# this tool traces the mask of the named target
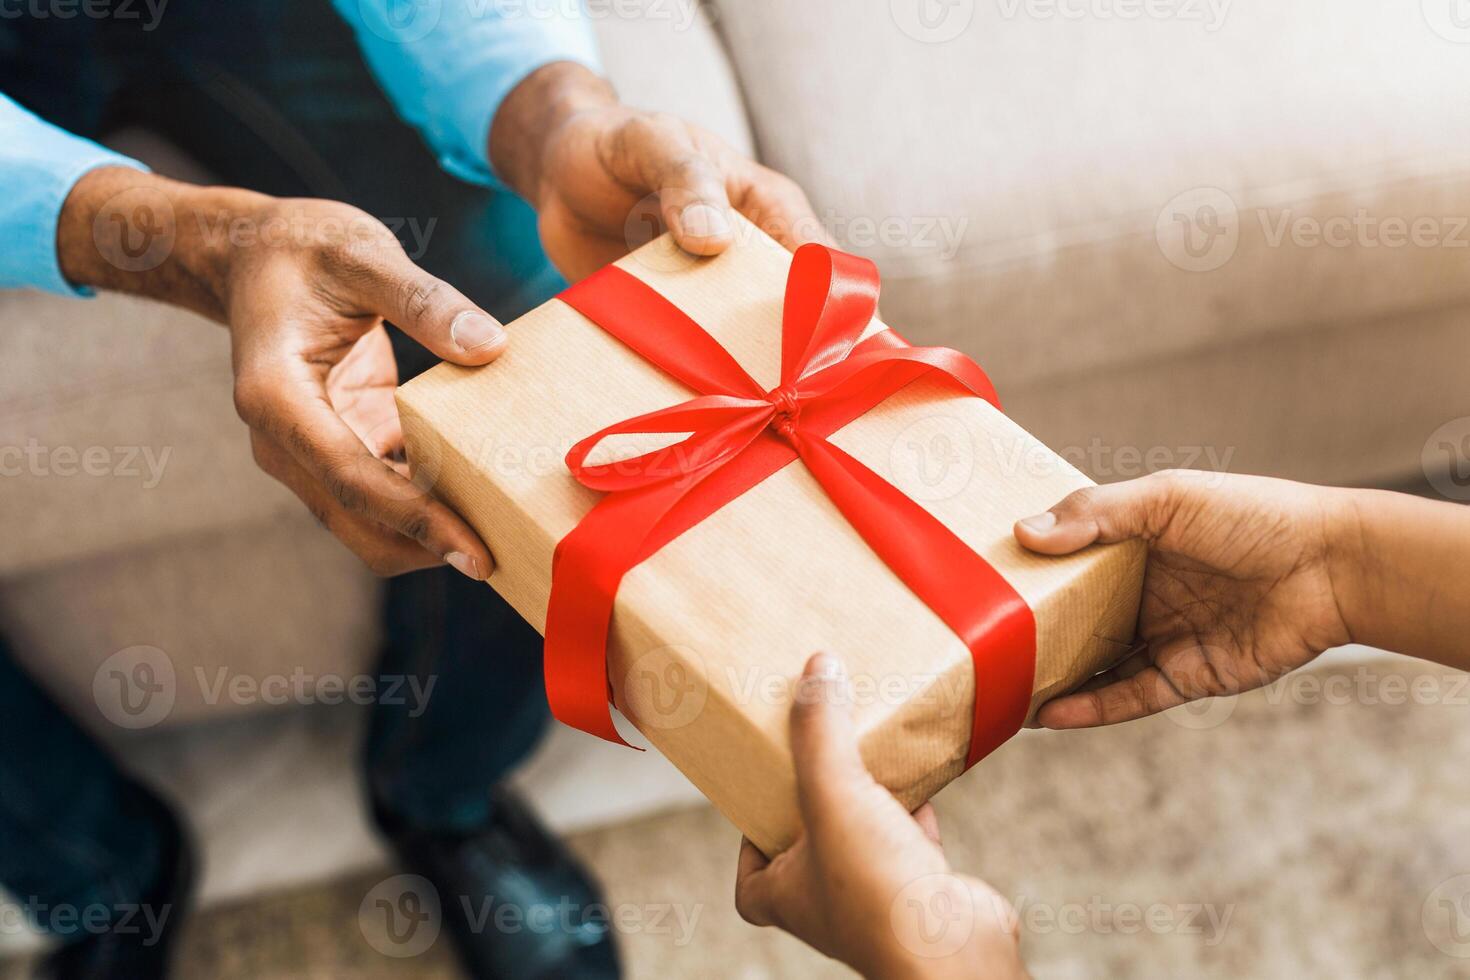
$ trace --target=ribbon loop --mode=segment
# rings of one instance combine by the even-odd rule
[[[681,478],[718,463],[743,449],[765,424],[770,407],[761,401],[718,395],[701,397],[609,426],[575,444],[564,459],[569,470],[577,481],[592,489],[611,492],[638,488],[662,481]],[[687,438],[640,455],[590,465],[585,461],[598,445],[622,435],[679,434],[688,432]]]
[[[811,243],[799,248],[793,256],[783,307],[782,385],[791,385],[799,379],[845,358],[876,315],[880,280],[876,267],[870,260]]]

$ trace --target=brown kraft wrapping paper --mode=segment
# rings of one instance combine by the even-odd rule
[[[800,829],[786,725],[794,686],[809,655],[820,650],[838,655],[847,666],[862,754],[875,778],[913,808],[962,773],[972,720],[975,675],[966,646],[869,550],[798,461],[781,470],[669,544],[626,576],[618,593],[609,646],[609,673],[618,709],[767,855],[788,847]],[[553,549],[599,498],[572,479],[561,459],[574,442],[612,423],[685,400],[690,392],[557,299],[511,323],[508,353],[479,369],[442,364],[401,387],[398,402],[415,479],[457,510],[490,545],[497,564],[489,582],[526,620],[544,631]],[[921,379],[837,432],[830,439],[931,512],[1003,574],[1036,614],[1037,658],[1032,709],[1116,661],[1131,644],[1141,589],[1144,549],[1140,543],[1093,547],[1064,559],[1029,554],[1011,536],[1014,521],[1046,509],[1090,480],[987,403]],[[743,221],[732,249],[713,259],[692,259],[660,237],[617,263],[678,305],[726,347],[756,381],[771,388],[779,374],[781,309],[790,254]],[[653,446],[620,442],[619,457]]]

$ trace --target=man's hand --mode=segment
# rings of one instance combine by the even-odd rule
[[[732,207],[789,248],[826,237],[803,192],[788,178],[737,154],[715,135],[672,116],[635,110],[619,104],[608,85],[582,66],[558,62],[538,70],[516,88],[497,111],[490,135],[490,157],[500,174],[538,210],[541,239],[550,259],[573,282],[622,256],[653,231],[670,230],[681,247],[695,255],[716,255],[734,242],[728,212]]]
[[[1139,625],[1143,649],[1075,692],[1041,707],[1037,722],[1049,728],[1079,728],[1131,720],[1198,699],[1239,693],[1260,687],[1351,638],[1339,601],[1344,580],[1355,573],[1344,560],[1343,531],[1354,524],[1351,509],[1337,492],[1271,479],[1185,472],[1162,473],[1129,482],[1077,491],[1046,513],[1016,524],[1015,536],[1027,548],[1045,554],[1069,554],[1093,543],[1143,538],[1150,544]]]
[[[804,835],[788,850],[769,861],[748,841],[742,843],[736,885],[736,906],[743,918],[756,925],[781,927],[820,951],[871,977],[1024,977],[1017,944],[1017,919],[1008,902],[982,881],[952,873],[939,844],[938,826],[932,807],[926,804],[912,815],[868,774],[857,748],[844,672],[836,658],[818,654],[807,664],[791,714],[791,737]]]
[[[82,177],[65,204],[57,235],[63,272],[75,283],[136,293],[182,305],[227,324],[231,333],[237,410],[248,426],[257,463],[296,493],[324,525],[379,574],[390,575],[447,562],[469,577],[482,581],[492,570],[491,552],[463,519],[409,480],[403,458],[403,439],[394,401],[398,373],[383,321],[389,320],[442,358],[469,366],[490,362],[504,350],[508,337],[501,326],[457,291],[413,265],[393,235],[374,218],[348,205],[318,200],[284,200],[235,189],[195,187],[121,168],[107,168]]]

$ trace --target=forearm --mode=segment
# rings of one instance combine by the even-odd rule
[[[607,82],[584,66],[570,62],[557,62],[538,69],[516,86],[501,105],[491,125],[488,152],[491,163],[512,189],[534,204],[541,199],[540,182],[547,146],[552,135],[571,118],[582,111],[615,103],[616,95]]]
[[[1425,659],[1459,669],[1470,669],[1470,507],[1433,501],[1400,493],[1350,490],[1338,492],[1344,505],[1339,540],[1340,570],[1334,576],[1340,609],[1353,641]]]
[[[269,197],[240,189],[191,185],[123,167],[96,168],[80,179],[65,200],[57,226],[57,256],[63,274],[74,284],[145,296],[187,308],[221,322],[225,319],[225,291],[230,250],[229,241],[238,220]]]

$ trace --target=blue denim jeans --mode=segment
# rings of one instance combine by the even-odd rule
[[[0,21],[0,90],[57,125],[92,138],[126,125],[149,127],[183,148],[223,182],[278,195],[327,197],[347,201],[385,220],[417,261],[502,319],[511,319],[555,294],[564,284],[540,249],[532,210],[512,195],[463,183],[443,173],[415,131],[399,120],[363,64],[350,31],[323,0],[171,0],[159,18],[16,18]],[[443,568],[393,579],[387,589],[380,675],[435,680],[426,710],[409,699],[374,705],[362,765],[376,802],[409,826],[466,828],[487,819],[487,789],[532,748],[549,717],[541,680],[541,638],[490,589]],[[161,842],[134,800],[137,790],[99,746],[49,701],[45,693],[12,662],[0,643],[0,881],[14,894],[54,903],[129,902],[151,881]],[[392,331],[404,379],[433,364],[426,352]]]

